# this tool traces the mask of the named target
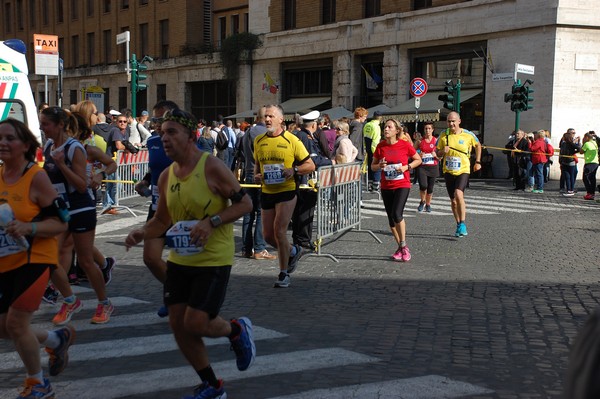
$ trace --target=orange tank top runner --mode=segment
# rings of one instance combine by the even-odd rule
[[[17,252],[11,249],[6,234],[0,229],[0,273],[6,272],[17,268],[26,264],[47,264],[56,265],[58,262],[58,245],[56,237],[27,237],[29,244],[29,249]],[[30,188],[32,180],[37,173],[45,173],[42,168],[34,164],[25,173],[15,184],[7,184],[4,180],[3,166],[0,166],[0,202],[7,202],[14,212],[16,219],[25,222],[30,222],[41,213],[41,208],[30,200]]]

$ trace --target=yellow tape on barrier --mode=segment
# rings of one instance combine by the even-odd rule
[[[482,148],[489,149],[499,150],[504,151],[509,151],[515,153],[530,154],[534,154],[534,152],[528,151],[524,151],[516,149],[510,149],[498,147],[482,145]],[[583,157],[582,156],[572,155],[565,155],[555,154],[545,153],[535,152],[535,154],[545,155],[549,157],[553,157],[574,158],[583,159]]]

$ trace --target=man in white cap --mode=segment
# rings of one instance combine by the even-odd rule
[[[312,251],[316,248],[312,242],[312,229],[315,209],[317,202],[317,193],[312,190],[300,189],[298,192],[298,198],[292,218],[292,232],[293,244]],[[318,126],[317,121],[320,115],[320,111],[313,111],[301,116],[302,122],[302,128],[294,133],[305,146],[316,168],[323,166],[332,165],[331,159],[323,155],[323,151],[318,140],[315,136]],[[299,184],[307,184],[308,176],[299,176]]]
[[[266,132],[258,136],[254,141],[254,157],[255,161],[254,174],[255,182],[262,184],[261,202],[262,210],[263,233],[265,240],[278,250],[278,257],[280,272],[274,286],[276,288],[287,288],[290,284],[289,274],[293,272],[297,265],[302,252],[301,246],[291,246],[287,238],[287,227],[297,201],[296,176],[308,174],[315,170],[315,166],[308,152],[296,136],[284,131],[283,126],[283,109],[278,105],[267,105],[265,109],[265,120]]]

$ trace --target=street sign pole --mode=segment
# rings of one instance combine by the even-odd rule
[[[415,97],[415,134],[418,130],[418,113],[420,106],[420,102],[421,98],[419,97]]]
[[[415,107],[416,111],[415,118],[415,134],[418,130],[418,110],[420,107],[420,98],[426,95],[428,88],[428,83],[422,78],[418,77],[413,79],[410,83],[410,94],[415,97]]]

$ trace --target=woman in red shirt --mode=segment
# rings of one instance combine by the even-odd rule
[[[381,186],[381,193],[390,228],[398,245],[397,251],[391,256],[394,260],[406,262],[412,258],[406,242],[406,228],[403,213],[406,202],[409,195],[411,185],[410,178],[410,170],[422,164],[421,157],[416,153],[409,135],[404,133],[402,126],[397,120],[390,119],[385,122],[383,140],[378,144],[373,156],[373,160],[371,166],[373,171],[382,171]]]
[[[438,159],[436,153],[437,140],[433,135],[434,128],[432,122],[427,122],[424,126],[424,133],[423,138],[420,142],[418,147],[422,160],[421,166],[417,169],[417,173],[420,191],[420,203],[418,207],[418,212],[431,212],[431,201],[436,178],[439,176],[439,172]]]

